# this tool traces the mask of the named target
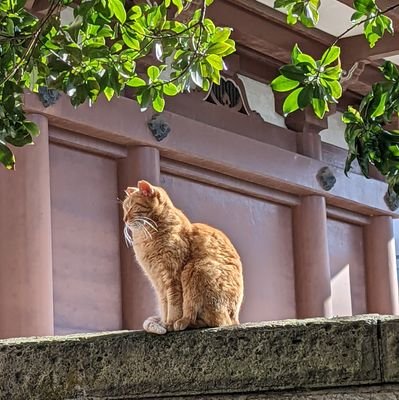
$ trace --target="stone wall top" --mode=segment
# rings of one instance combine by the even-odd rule
[[[0,341],[0,399],[26,400],[33,399],[51,399],[104,398],[121,399],[203,394],[217,394],[333,388],[391,383],[399,383],[399,318],[368,315],[350,318],[298,320],[250,324],[226,328],[188,331],[156,336],[141,332],[115,332],[100,334],[75,335],[62,337],[11,339]]]

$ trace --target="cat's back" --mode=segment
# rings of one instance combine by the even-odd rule
[[[222,231],[206,224],[200,223],[192,223],[191,235],[192,249],[193,255],[208,257],[212,257],[216,259],[220,257],[226,257],[235,262],[240,263],[240,259],[239,254],[230,240]]]

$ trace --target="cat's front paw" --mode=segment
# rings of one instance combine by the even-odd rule
[[[155,334],[162,335],[167,333],[167,329],[162,325],[161,320],[158,316],[153,316],[146,319],[143,324],[143,328],[146,332]]]
[[[174,322],[173,327],[175,332],[176,331],[181,331],[186,329],[190,324],[190,320],[189,318],[185,318],[183,317]]]
[[[173,332],[174,330],[174,322],[172,321],[168,321],[166,322],[162,325],[166,328],[167,332]]]

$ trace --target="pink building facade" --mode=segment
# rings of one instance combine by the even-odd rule
[[[208,223],[225,231],[239,250],[244,265],[245,297],[241,314],[241,322],[295,318],[372,313],[395,314],[399,313],[393,220],[397,215],[384,201],[386,185],[377,174],[367,181],[356,169],[347,179],[343,172],[346,151],[321,139],[334,128],[304,112],[286,120],[277,113],[279,100],[274,98],[267,86],[285,56],[283,45],[278,56],[265,32],[286,30],[287,44],[293,30],[298,40],[318,50],[320,42],[283,25],[264,4],[219,0],[211,16],[220,24],[233,26],[245,20],[235,31],[239,52],[228,60],[228,71],[222,86],[206,94],[194,92],[168,101],[166,112],[156,117],[170,132],[151,131],[148,124],[155,117],[151,111],[142,113],[128,94],[109,103],[102,99],[92,108],[85,105],[74,110],[65,96],[46,109],[35,94],[26,94],[25,108],[40,126],[41,134],[35,146],[17,150],[17,168],[16,172],[0,171],[0,338],[9,337],[141,328],[142,321],[156,310],[154,293],[134,260],[132,251],[125,246],[121,231],[120,199],[125,187],[144,178],[167,189],[174,203],[194,221]],[[364,81],[353,82],[337,112],[360,93],[360,88],[371,82],[367,74]]]

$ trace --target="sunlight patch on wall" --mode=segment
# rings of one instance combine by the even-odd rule
[[[336,146],[344,149],[348,149],[348,147],[344,137],[345,125],[342,121],[342,113],[338,112],[328,117],[328,129],[321,131],[320,134],[322,141]]]
[[[332,308],[332,312],[333,316],[352,316],[352,308],[350,276],[350,267],[348,263],[334,276],[331,279],[331,290]]]
[[[263,120],[272,124],[282,127],[286,127],[284,118],[275,111],[275,107],[274,96],[273,92],[270,86],[268,85],[242,75],[238,75],[244,86],[249,106],[251,110],[255,111],[260,114]]]

